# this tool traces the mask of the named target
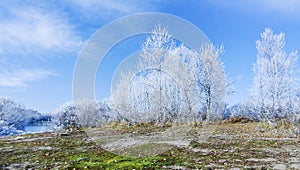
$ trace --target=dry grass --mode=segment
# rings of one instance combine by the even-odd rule
[[[291,169],[300,169],[300,136],[292,133],[283,133],[288,131],[293,127],[284,123],[279,126],[275,126],[264,123],[253,122],[243,123],[238,122],[232,123],[227,122],[207,125],[215,128],[210,137],[204,141],[191,140],[187,146],[179,147],[175,146],[165,152],[156,155],[139,157],[120,156],[105,150],[99,145],[91,140],[83,130],[68,134],[47,133],[2,137],[0,139],[0,168],[27,169],[111,169],[219,169],[228,169],[232,168],[251,169],[272,169],[280,166]],[[122,133],[134,133],[138,135],[144,135],[159,132],[167,131],[170,127],[161,125],[157,126],[149,124],[143,124],[131,126],[124,124],[115,123],[105,127],[107,129],[114,129]],[[199,134],[205,127],[204,125],[191,128],[187,134]],[[133,148],[132,152],[139,149],[152,150],[156,148],[149,145],[139,145],[140,148]],[[93,130],[98,131],[103,130],[103,128]]]

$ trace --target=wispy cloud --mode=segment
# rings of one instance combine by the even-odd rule
[[[137,0],[90,0],[84,1],[80,0],[64,1],[57,1],[55,0],[51,2],[47,1],[11,1],[5,0],[0,5],[0,54],[6,53],[19,54],[24,54],[45,55],[46,52],[78,52],[82,46],[84,40],[90,36],[93,32],[89,33],[88,37],[86,37],[87,33],[81,31],[83,30],[88,30],[88,26],[93,26],[100,27],[103,21],[111,20],[121,16],[137,12],[152,11],[159,8],[161,4],[161,0],[147,0],[143,1]]]
[[[40,6],[28,1],[8,1],[4,0],[0,5],[0,90],[19,89],[23,89],[29,86],[33,83],[48,78],[46,77],[57,75],[51,71],[40,69],[22,69],[25,68],[39,68],[44,67],[52,69],[54,67],[46,61],[56,55],[57,59],[63,56],[68,56],[78,52],[83,43],[82,39],[77,31],[75,26],[61,13],[50,6]]]
[[[95,30],[101,27],[105,23],[120,16],[137,12],[150,11],[156,8],[161,0],[147,0],[143,1],[137,0],[89,0],[85,1],[77,0],[68,0],[64,1],[56,0],[51,1],[43,0],[36,1],[26,0],[21,1],[13,0],[3,0],[0,4],[0,88],[21,88],[29,86],[32,83],[46,78],[55,75],[50,71],[39,69],[17,69],[20,68],[55,68],[56,66],[49,64],[54,62],[46,63],[50,56],[72,56],[76,57],[85,40],[93,34]]]
[[[50,71],[38,69],[20,69],[18,70],[14,70],[10,72],[6,71],[4,71],[0,72],[0,88],[23,88],[28,86],[31,82],[40,80],[50,76],[56,76],[58,75]]]
[[[79,0],[74,0],[69,2],[78,8],[82,15],[84,15],[88,20],[89,18],[100,19],[113,18],[128,14],[139,12],[151,11],[159,9],[163,1],[159,0],[106,0],[89,0],[85,1]]]
[[[80,6],[80,7],[92,9],[102,8],[103,10],[120,12],[124,13],[128,13],[136,10],[137,6],[136,4],[128,3],[124,3],[124,0],[123,2],[118,0],[100,0],[102,1],[94,0],[85,1],[79,0],[74,0],[73,2]]]
[[[81,38],[77,34],[73,26],[64,18],[60,16],[55,12],[51,10],[39,8],[29,5],[18,2],[9,2],[0,4],[0,9],[5,12],[0,13],[0,53],[19,54],[43,54],[43,52],[47,52],[51,51],[58,52],[70,52],[73,50],[77,50],[81,43]]]
[[[83,43],[84,40],[90,36],[93,32],[89,33],[88,37],[81,37],[88,35],[82,30],[88,30],[89,26],[101,27],[103,23],[102,21],[112,20],[123,15],[139,12],[152,11],[158,9],[162,3],[161,0],[143,0],[145,1],[137,0],[73,0],[61,1],[55,0],[50,2],[48,1],[13,1],[5,0],[0,5],[0,54],[6,53],[19,54],[29,54],[42,55],[46,52],[78,52]]]

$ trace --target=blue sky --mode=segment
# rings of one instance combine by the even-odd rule
[[[222,58],[225,64],[226,71],[230,80],[238,80],[233,86],[238,93],[228,97],[228,101],[231,105],[247,98],[249,89],[252,84],[252,68],[257,53],[254,42],[260,38],[260,33],[267,27],[271,28],[277,33],[284,32],[286,36],[286,51],[300,50],[300,1],[296,0],[225,0],[174,0],[170,1],[162,0],[147,0],[143,1],[137,0],[56,0],[50,1],[42,0],[24,1],[4,0],[0,3],[0,96],[12,98],[26,107],[38,109],[43,112],[50,112],[61,104],[72,100],[72,80],[75,63],[81,48],[93,33],[106,24],[120,17],[140,12],[160,12],[172,14],[188,20],[202,30],[214,44],[219,45],[224,44],[225,52]],[[100,99],[109,95],[110,79],[114,69],[125,58],[121,58],[138,49],[141,42],[145,37],[141,36],[116,45],[106,57],[98,71],[96,82],[96,97]],[[298,67],[295,74],[299,75],[300,71]]]

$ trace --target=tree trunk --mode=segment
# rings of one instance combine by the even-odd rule
[[[210,114],[211,110],[211,91],[209,86],[207,92],[206,107],[206,121],[210,121],[210,118],[211,114],[210,116],[211,112]]]

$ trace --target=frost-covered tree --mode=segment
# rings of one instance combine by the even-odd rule
[[[242,102],[244,103],[239,103],[229,108],[230,116],[231,117],[237,117],[239,116],[246,117],[252,120],[259,120],[260,118],[256,116],[260,116],[256,113],[257,111],[253,105],[252,104],[254,103],[246,102]]]
[[[74,103],[76,114],[78,117],[79,122],[82,127],[96,127],[101,125],[104,121],[102,115],[100,115],[100,108],[97,102],[93,100],[84,100]]]
[[[112,105],[110,101],[106,99],[106,100],[101,101],[89,100],[81,100],[74,103],[66,103],[54,110],[52,114],[53,118],[53,122],[56,126],[58,128],[75,129],[79,127],[89,128],[92,127],[99,127],[103,125],[112,121],[118,121],[123,119],[116,113],[116,112],[113,105]]]
[[[165,72],[161,72],[157,70],[151,70],[149,73],[145,72],[137,76],[132,80],[130,88],[130,100],[135,112],[140,113],[142,119],[149,122],[157,121],[160,122],[164,122],[168,121],[171,122],[178,116],[180,109],[180,88],[176,81],[172,76]]]
[[[131,102],[129,98],[129,90],[131,79],[131,75],[133,74],[130,70],[126,70],[126,72],[122,72],[117,81],[117,82],[113,88],[113,90],[111,96],[114,102],[115,110],[120,114],[121,114],[125,121],[130,122],[131,120],[134,121],[134,119],[139,119],[140,121],[140,118],[134,118],[135,114],[132,113],[134,113],[134,109],[132,107]]]
[[[169,68],[167,68],[170,64],[168,57],[168,51],[173,47],[173,42],[170,35],[165,28],[160,25],[156,25],[153,30],[152,34],[147,37],[141,48],[142,48],[135,71],[129,69],[122,73],[121,77],[118,83],[112,94],[116,104],[117,109],[121,112],[128,121],[137,122],[163,122],[170,121],[178,112],[178,97],[176,97],[178,86],[173,78],[172,73],[169,72]]]
[[[294,71],[297,59],[297,52],[292,52],[289,54],[286,53],[284,49],[285,45],[285,35],[282,33],[278,34],[274,34],[271,29],[267,28],[261,35],[261,40],[256,41],[256,47],[258,51],[257,58],[253,71],[254,73],[254,85],[252,89],[251,94],[254,104],[256,107],[258,114],[260,114],[261,119],[272,119],[278,117],[284,117],[293,111],[293,103],[295,95],[295,83]]]
[[[151,34],[146,39],[142,45],[142,50],[140,59],[139,63],[140,65],[140,69],[151,68],[161,68],[161,65],[165,57],[168,53],[168,51],[174,48],[174,42],[171,35],[163,25],[158,24],[154,26],[154,27]]]
[[[78,129],[80,126],[78,116],[76,113],[76,107],[71,103],[66,103],[56,109],[52,114],[53,118],[53,122],[57,129],[64,128],[72,131]]]
[[[143,117],[146,116],[151,117],[156,121],[161,122],[165,122],[172,119],[173,116],[177,114],[176,111],[178,112],[178,98],[173,94],[177,94],[178,88],[172,74],[169,68],[165,68],[170,64],[168,55],[170,50],[174,47],[174,43],[171,36],[168,32],[166,28],[159,24],[154,26],[154,28],[150,36],[148,36],[142,46],[142,51],[139,60],[138,78],[136,74],[137,81],[144,81],[140,84],[145,84],[144,88],[133,88],[138,85],[136,83],[132,89],[133,94],[132,96],[136,99],[134,103],[139,102],[139,104],[133,107],[144,105],[143,110],[139,109]],[[142,105],[141,101],[146,101]]]
[[[98,102],[99,112],[102,117],[102,119],[100,119],[104,121],[104,123],[116,121],[124,121],[124,117],[117,112],[116,107],[114,104],[114,103],[111,98],[107,98],[107,99],[102,100]]]
[[[42,114],[34,110],[28,109],[26,109],[22,106],[14,102],[13,100],[9,99],[1,98],[0,101],[0,135],[3,135],[14,134],[24,130],[27,125],[34,119],[38,119],[41,115]]]
[[[83,127],[99,127],[108,123],[112,121],[116,121],[120,119],[119,115],[115,112],[113,107],[114,106],[110,105],[109,100],[106,99],[101,101],[89,100],[84,100],[76,102],[74,105],[76,109],[76,113],[78,117],[80,125]]]
[[[204,112],[204,119],[208,121],[212,120],[212,118],[221,117],[224,108],[228,85],[226,76],[223,64],[220,59],[220,55],[221,55],[223,51],[223,47],[217,48],[211,43],[203,43],[198,52],[190,49],[183,45],[181,45],[173,50],[172,54],[179,57],[184,66],[188,70],[174,68],[179,71],[180,78],[184,84],[181,88],[185,97],[184,101],[188,103],[188,112],[191,117],[193,111],[194,113],[194,122],[201,115],[195,115],[203,110]],[[195,111],[195,107],[198,107],[198,111]],[[212,117],[212,113],[214,114]]]
[[[174,43],[166,28],[160,25],[156,25],[153,30],[152,34],[147,37],[141,48],[142,48],[135,71],[129,69],[123,72],[120,79],[117,84],[112,93],[113,99],[115,100],[117,109],[130,121],[137,122],[155,122],[160,123],[170,121],[174,121],[182,110],[181,101],[182,100],[181,91],[183,83],[178,82],[178,75],[183,74],[179,66],[180,61],[179,57],[175,56],[170,53],[175,47]]]
[[[220,56],[223,51],[223,47],[217,48],[211,43],[203,43],[200,49],[194,65],[196,70],[196,82],[198,86],[200,94],[200,101],[205,103],[206,121],[210,121],[213,117],[220,116],[224,109],[227,90],[227,80],[223,64],[220,60]]]
[[[189,121],[197,121],[199,110],[200,105],[199,104],[199,89],[197,86],[196,82],[196,78],[200,71],[195,68],[197,67],[196,62],[198,57],[198,53],[190,49],[186,46],[182,44],[177,47],[171,50],[169,56],[173,58],[173,62],[171,61],[170,67],[173,71],[174,74],[179,81],[181,98],[180,101],[181,107],[181,111],[180,115],[181,119]]]
[[[206,120],[211,120],[211,112],[215,115],[221,114],[224,107],[227,80],[225,74],[223,65],[219,58],[223,48],[218,49],[211,44],[204,44],[199,51],[193,51],[183,44],[174,41],[166,28],[156,24],[151,35],[147,37],[143,45],[139,60],[138,65],[136,70],[126,70],[123,74],[112,94],[117,102],[118,111],[120,109],[127,119],[136,121],[157,122],[162,122],[173,121],[179,118],[182,120],[197,121],[197,114],[200,108],[205,108]]]

